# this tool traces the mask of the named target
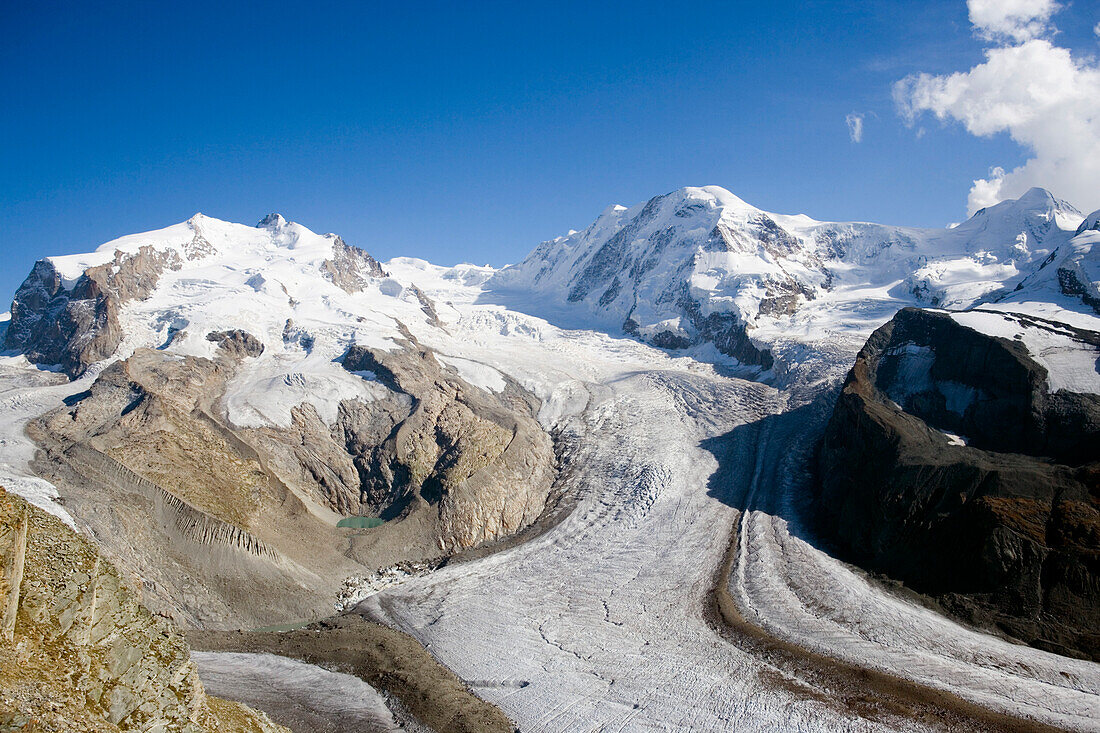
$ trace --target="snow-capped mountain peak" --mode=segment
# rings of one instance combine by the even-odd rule
[[[186,221],[161,229],[121,237],[104,243],[90,253],[45,257],[60,275],[68,288],[89,268],[104,265],[121,256],[135,255],[144,248],[178,258],[183,262],[200,260],[209,257],[254,257],[278,249],[299,249],[298,257],[330,257],[336,239],[335,235],[318,235],[302,225],[287,220],[277,214],[268,215],[255,227],[230,222],[197,213]]]
[[[1039,187],[1033,187],[1016,199],[1008,199],[991,206],[979,210],[974,216],[978,217],[1001,211],[1014,209],[1024,211],[1043,211],[1052,210],[1070,215],[1080,216],[1080,212],[1069,202],[1056,198],[1049,190]]]
[[[676,349],[708,344],[743,363],[769,369],[777,348],[795,332],[807,337],[849,331],[857,338],[907,304],[960,308],[1004,298],[1034,284],[1091,293],[1091,243],[1064,246],[1088,220],[1043,189],[1032,189],[1019,199],[992,206],[952,229],[923,229],[858,222],[831,222],[766,212],[719,186],[685,187],[629,207],[609,205],[588,228],[542,243],[523,261],[498,272],[478,270],[477,280],[491,290],[516,293],[552,306],[555,313],[573,312],[572,323],[615,333],[624,331],[660,347]],[[308,330],[307,322],[340,323],[351,310],[349,303],[369,293],[406,300],[415,311],[430,310],[413,286],[388,278],[377,261],[333,234],[320,235],[273,212],[252,228],[199,214],[178,225],[112,240],[87,254],[45,258],[17,294],[6,342],[41,361],[62,363],[72,375],[114,351],[127,335],[143,332],[143,342],[171,342],[188,353],[203,354],[213,348],[198,335],[242,327],[241,313],[265,343],[284,341],[287,320],[296,324],[287,333]],[[97,315],[62,317],[78,303],[100,304],[102,297],[115,304]],[[125,314],[147,313],[141,327],[119,325]],[[1059,264],[1040,277],[1034,274],[1056,259]],[[34,320],[49,315],[50,329]],[[304,342],[320,343],[308,333]]]
[[[320,235],[277,215],[266,217],[267,225],[255,228],[200,215],[163,229],[127,236],[106,243],[90,253],[41,259],[16,294],[5,344],[42,363],[60,363],[72,377],[80,374],[93,363],[115,354],[118,349],[170,345],[182,354],[212,355],[217,346],[205,338],[210,333],[243,329],[257,337],[269,350],[339,351],[355,340],[320,327],[325,324],[344,322],[347,310],[370,310],[365,301],[373,297],[411,298],[410,311],[418,314],[422,306],[413,292],[396,283],[386,286],[383,268],[367,252],[350,246],[334,235]],[[349,327],[348,334],[358,333],[359,328]]]
[[[660,346],[679,347],[713,341],[720,350],[743,361],[770,366],[766,334],[790,327],[792,321],[810,321],[799,328],[834,328],[836,309],[816,306],[839,301],[889,313],[908,303],[964,308],[1013,287],[1070,237],[1081,221],[1079,211],[1042,189],[1032,189],[1019,199],[992,206],[952,229],[924,229],[857,222],[821,222],[804,215],[780,215],[761,210],[719,186],[685,187],[628,208],[608,207],[589,228],[543,243],[523,261],[500,272],[490,284],[500,289],[529,291],[548,301],[563,300],[608,330],[623,329]]]
[[[1045,189],[1034,187],[1018,199],[1003,201],[993,206],[982,209],[954,229],[968,234],[975,252],[979,247],[1000,254],[1002,258],[1018,258],[1025,248],[1031,248],[1042,243],[1051,232],[1075,230],[1082,220],[1082,214],[1068,202],[1058,199]]]

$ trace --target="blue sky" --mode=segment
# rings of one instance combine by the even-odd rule
[[[411,254],[443,264],[465,261],[498,265],[520,259],[540,241],[588,224],[610,203],[631,204],[685,185],[722,185],[762,209],[832,219],[938,226],[965,216],[967,190],[994,165],[1017,166],[1027,157],[1005,134],[976,139],[956,124],[921,119],[922,137],[898,116],[890,94],[893,82],[917,71],[941,74],[971,67],[983,58],[961,0],[927,3],[889,1],[844,3],[555,3],[523,8],[519,3],[442,3],[178,4],[0,3],[0,92],[7,108],[0,118],[0,218],[3,228],[0,298],[8,300],[37,257],[87,250],[116,236],[173,224],[197,212],[250,224],[274,210],[319,232],[334,231],[381,258]],[[1057,16],[1064,44],[1096,53],[1093,12],[1077,3]],[[844,116],[855,111],[866,116],[862,143],[851,142]]]

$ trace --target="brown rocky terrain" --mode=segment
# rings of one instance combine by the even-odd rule
[[[431,730],[449,733],[512,733],[516,727],[498,708],[476,696],[462,680],[432,657],[415,639],[397,630],[371,622],[357,615],[346,615],[322,621],[302,629],[284,632],[243,632],[195,631],[188,635],[195,648],[208,651],[257,652],[277,654],[356,676],[398,700],[401,706],[420,724]]]
[[[328,586],[359,567],[345,556],[348,534],[319,519],[259,458],[213,417],[211,404],[232,367],[230,361],[168,357],[153,350],[140,350],[129,359],[106,368],[87,391],[27,428],[43,449],[36,463],[39,471],[56,482],[71,513],[85,523],[114,560],[142,577],[149,605],[187,625],[262,625],[327,613]]]
[[[30,425],[28,431],[43,449],[36,468],[60,488],[70,510],[90,527],[115,559],[143,576],[150,604],[189,626],[252,627],[327,616],[337,588],[345,577],[401,561],[443,556],[509,535],[530,524],[541,512],[554,475],[552,442],[534,419],[537,401],[513,384],[498,397],[467,385],[410,336],[401,350],[374,353],[354,347],[344,359],[345,369],[375,371],[391,391],[388,399],[343,401],[335,425],[327,425],[309,404],[294,409],[289,427],[236,428],[225,419],[219,405],[227,383],[243,360],[262,354],[263,344],[243,330],[208,334],[219,347],[216,359],[174,356],[145,348],[103,370],[88,390]],[[337,520],[348,515],[380,516],[389,522],[370,531],[336,527]]]
[[[206,695],[196,672],[185,636],[166,618],[154,615],[140,603],[139,581],[121,572],[97,551],[94,545],[55,518],[0,488],[0,729],[15,731],[168,731],[247,731],[253,733],[275,733],[288,730],[245,706]]]
[[[935,597],[945,609],[966,621],[998,629],[1035,646],[1064,654],[1100,659],[1100,433],[1100,397],[1047,389],[1047,370],[1031,358],[1023,344],[966,328],[945,314],[907,308],[871,336],[847,378],[826,431],[819,455],[818,522],[845,556]],[[1100,334],[1080,330],[1072,338],[1096,345]],[[948,402],[945,395],[973,395],[965,406]],[[944,431],[968,438],[964,446]]]
[[[552,441],[533,418],[539,407],[534,397],[511,382],[499,398],[473,388],[442,367],[431,352],[406,333],[405,350],[397,355],[354,346],[344,357],[343,366],[352,371],[369,370],[396,393],[411,397],[411,411],[382,442],[375,442],[371,436],[377,425],[348,414],[342,426],[361,481],[360,485],[367,507],[383,516],[413,506],[431,506],[440,548],[448,554],[511,535],[535,521],[542,512],[554,477]]]

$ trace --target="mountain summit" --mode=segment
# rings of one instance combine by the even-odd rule
[[[1042,261],[1070,239],[1081,220],[1079,212],[1040,188],[982,211],[963,224],[947,229],[925,229],[856,222],[820,222],[803,215],[780,215],[759,210],[721,187],[684,188],[631,207],[610,207],[587,229],[542,244],[520,263],[500,271],[491,284],[505,290],[534,292],[546,300],[569,302],[607,328],[622,329],[656,345],[675,349],[712,341],[719,350],[745,363],[771,367],[768,337],[793,325],[820,331],[864,319],[851,311],[855,303],[862,315],[873,309],[883,319],[907,303],[962,308],[1012,289]]]
[[[768,213],[717,186],[679,190],[630,207],[608,206],[587,229],[542,244],[512,268],[438,267],[409,257],[379,263],[365,251],[272,214],[251,227],[206,217],[108,242],[91,253],[41,259],[16,294],[0,364],[0,483],[93,535],[123,576],[140,578],[143,604],[193,627],[257,628],[350,610],[408,631],[526,729],[550,718],[565,729],[659,724],[724,731],[734,721],[759,721],[760,730],[851,728],[850,694],[880,697],[875,723],[893,730],[977,709],[1070,729],[1086,727],[1097,696],[1097,659],[1096,478],[1100,417],[1100,298],[1096,224],[1040,189],[987,209],[951,229],[922,229]],[[697,610],[717,595],[734,632],[771,635],[804,661],[831,659],[824,682],[807,676],[808,696],[770,683],[774,659],[722,641]],[[936,602],[924,606],[886,591],[799,531],[815,531],[865,569],[886,573]],[[324,622],[299,636],[356,652]],[[989,623],[1042,651],[973,630]],[[951,698],[961,701],[950,712],[910,705]]]

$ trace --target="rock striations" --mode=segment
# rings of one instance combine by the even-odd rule
[[[263,715],[242,705],[207,696],[198,678],[185,637],[171,622],[143,608],[136,583],[99,554],[93,544],[44,512],[0,488],[0,724],[7,730],[108,731],[249,731],[253,733],[286,732]]]

